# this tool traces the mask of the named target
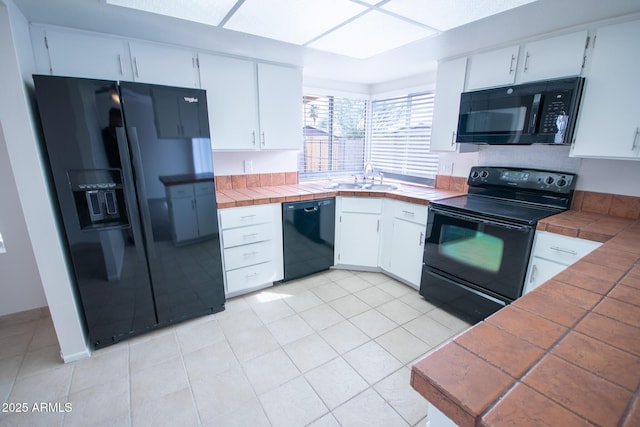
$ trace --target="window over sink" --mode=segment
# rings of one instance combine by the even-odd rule
[[[434,184],[438,166],[438,154],[430,152],[431,132],[434,92],[430,91],[391,98],[371,100],[309,94],[303,95],[303,149],[298,157],[300,181],[354,175],[361,176],[366,163],[374,163],[376,176],[381,171],[386,177],[427,184]]]

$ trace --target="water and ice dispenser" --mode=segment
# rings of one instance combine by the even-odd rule
[[[121,173],[120,169],[99,169],[95,170],[68,170],[68,178],[74,197],[75,205],[81,229],[88,230],[129,227],[129,223],[126,211],[125,199]]]

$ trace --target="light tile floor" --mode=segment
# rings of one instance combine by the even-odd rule
[[[379,273],[332,270],[327,272],[229,300],[225,311],[150,333],[95,352],[90,359],[68,364],[61,363],[53,326],[46,309],[0,319],[0,401],[4,402],[0,416],[0,426],[236,426],[391,426],[424,425],[427,412],[427,403],[409,385],[411,365],[431,349],[467,329],[470,325],[427,302],[413,289]],[[44,412],[33,411],[33,404],[52,403]],[[72,410],[64,411],[68,402]]]

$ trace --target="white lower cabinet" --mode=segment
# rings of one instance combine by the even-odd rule
[[[336,221],[335,264],[353,267],[378,268],[379,246],[382,223],[382,198],[336,197]]]
[[[275,282],[284,278],[281,205],[277,203],[224,209],[219,210],[219,214],[221,233],[221,241],[225,274],[225,282],[226,296],[231,297],[270,286]]]
[[[532,252],[525,282],[524,293],[528,293],[556,275],[580,259],[599,247],[601,243],[583,239],[565,236],[544,231],[537,231],[536,233]]]
[[[385,231],[382,245],[380,266],[386,272],[417,289],[420,285],[428,208],[426,206],[388,199],[384,200],[384,219]]]

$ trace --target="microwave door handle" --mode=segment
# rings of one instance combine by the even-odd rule
[[[537,119],[539,114],[542,95],[538,93],[534,95],[533,102],[531,106],[531,110],[529,124],[529,134],[534,134],[536,130]]]

